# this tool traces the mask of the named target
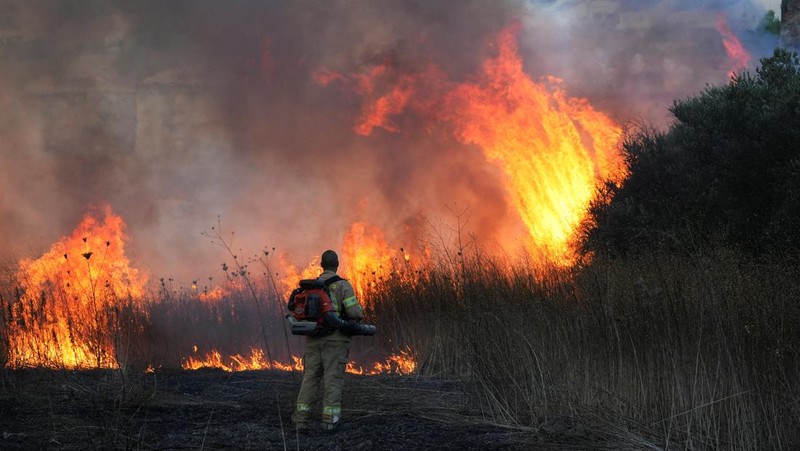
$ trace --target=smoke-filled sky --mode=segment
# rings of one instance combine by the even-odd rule
[[[724,83],[732,65],[715,24],[721,13],[752,56],[751,68],[777,44],[777,38],[757,29],[767,9],[779,10],[779,0],[655,1],[627,0],[485,1],[471,0],[281,1],[29,1],[2,1],[0,22],[0,253],[34,258],[59,237],[70,232],[89,209],[107,204],[128,223],[132,263],[153,275],[183,279],[213,275],[226,256],[203,235],[221,219],[224,230],[236,232],[235,248],[247,256],[273,246],[301,265],[326,248],[338,248],[353,221],[365,221],[382,229],[390,246],[412,248],[429,221],[454,221],[452,209],[470,208],[468,230],[486,241],[506,242],[522,229],[502,185],[502,171],[473,146],[461,143],[445,130],[408,111],[393,116],[394,131],[377,127],[367,136],[354,132],[364,101],[349,83],[319,83],[318,73],[365,74],[383,64],[396,74],[419,73],[432,65],[454,83],[473,80],[492,50],[494,36],[515,23],[524,70],[534,81],[550,75],[561,79],[567,95],[587,98],[589,103],[618,122],[645,121],[666,128],[671,101],[700,92],[706,85]]]

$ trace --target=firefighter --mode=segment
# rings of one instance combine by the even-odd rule
[[[337,329],[332,334],[319,337],[306,337],[304,361],[304,374],[293,417],[294,424],[300,430],[308,428],[311,415],[311,406],[316,396],[321,381],[324,387],[322,403],[322,428],[329,431],[335,430],[340,425],[342,395],[345,367],[348,360],[351,337]],[[329,292],[337,316],[360,321],[363,317],[363,309],[357,299],[352,285],[345,279],[329,284]],[[322,253],[320,265],[323,271],[317,279],[322,282],[336,275],[339,263],[337,254],[330,249]]]

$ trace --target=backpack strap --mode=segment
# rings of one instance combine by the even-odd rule
[[[338,275],[335,275],[330,278],[324,281],[323,284],[326,290],[327,290],[330,285],[339,281],[344,280],[343,278]]]
[[[344,280],[346,280],[337,275],[335,275],[330,278],[326,280],[321,284],[323,284],[323,288],[326,293],[330,298],[330,285],[331,285],[339,281]]]
[[[346,280],[338,275],[334,275],[328,279],[323,282],[324,288],[323,288],[326,293],[330,297],[331,297],[330,288],[331,285],[339,281]],[[344,312],[343,311],[338,313],[340,317],[344,316]]]

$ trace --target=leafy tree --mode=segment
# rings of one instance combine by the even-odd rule
[[[781,25],[781,20],[776,17],[775,11],[769,10],[762,19],[760,24],[760,28],[768,32],[776,35],[780,35]]]
[[[755,256],[780,254],[797,256],[800,249],[800,62],[796,53],[777,48],[772,57],[762,59],[755,75],[745,72],[734,77],[727,85],[708,87],[698,96],[675,102],[670,109],[676,120],[666,133],[642,126],[631,129],[623,141],[622,148],[629,175],[619,186],[608,182],[590,207],[590,217],[582,231],[581,242],[584,252],[604,252],[617,256],[633,250],[660,248],[701,251],[717,245],[731,246]]]

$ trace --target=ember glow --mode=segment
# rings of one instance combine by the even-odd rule
[[[109,208],[105,208],[100,218],[87,214],[71,235],[56,242],[47,253],[35,260],[22,260],[19,264],[18,280],[21,288],[19,301],[12,305],[8,327],[9,367],[25,367],[40,366],[60,368],[115,368],[119,364],[113,331],[117,330],[122,320],[120,310],[138,307],[143,294],[146,277],[130,265],[125,253],[124,223],[121,217],[114,215]]]
[[[201,356],[189,356],[182,364],[182,368],[186,370],[196,370],[204,368],[220,369],[227,372],[233,372],[259,370],[304,371],[303,360],[300,356],[292,356],[292,363],[285,363],[276,361],[270,362],[261,349],[251,348],[250,354],[245,356],[238,354],[225,357],[217,350],[213,350]],[[397,374],[402,375],[412,374],[418,365],[408,349],[390,356],[384,362],[376,362],[367,367],[363,367],[350,360],[346,366],[346,372],[359,375]]]
[[[718,14],[716,21],[716,28],[722,37],[724,47],[727,55],[730,61],[730,68],[727,76],[731,77],[749,67],[752,57],[735,34],[731,30],[724,14]]]
[[[198,299],[207,302],[215,302],[221,300],[225,296],[229,295],[230,291],[225,288],[221,286],[215,286],[211,288],[203,290],[202,292],[198,294]]]

